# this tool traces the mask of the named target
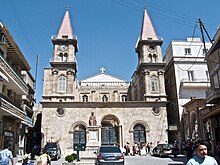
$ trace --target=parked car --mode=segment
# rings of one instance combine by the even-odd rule
[[[50,156],[51,160],[57,160],[61,158],[61,150],[59,144],[60,143],[54,142],[50,142],[46,144],[44,148],[47,150],[47,154]]]
[[[124,165],[124,156],[119,147],[117,146],[100,146],[97,154],[96,165]]]
[[[178,157],[177,156],[179,153],[178,147],[173,146],[175,145],[169,144],[158,144],[153,150],[153,155],[156,155],[162,157],[172,155],[174,155],[174,157]]]

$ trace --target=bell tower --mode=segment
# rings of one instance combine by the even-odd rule
[[[166,99],[164,80],[164,70],[165,64],[162,59],[162,53],[161,46],[163,42],[157,35],[146,8],[144,10],[141,32],[141,33],[138,39],[135,50],[138,55],[138,65],[136,70],[132,77],[132,82],[134,82],[130,91],[131,98],[132,100],[143,101],[165,101]]]
[[[54,98],[54,100],[60,101],[69,99],[74,100],[76,99],[78,94],[77,91],[77,82],[76,78],[77,72],[77,65],[76,54],[78,51],[78,45],[77,38],[78,37],[74,36],[71,23],[69,10],[67,9],[65,13],[60,27],[57,35],[52,36],[53,50],[53,57],[50,61],[51,68],[44,69],[44,85],[43,98],[46,99],[50,99]]]

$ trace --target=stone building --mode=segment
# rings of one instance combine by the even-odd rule
[[[34,79],[30,73],[30,66],[24,56],[14,39],[5,25],[0,21],[0,149],[4,148],[4,144],[8,144],[14,154],[21,154],[28,150],[30,146],[32,136],[26,136],[30,133],[28,127],[33,127],[32,118],[33,112],[32,108],[34,104]]]
[[[77,37],[73,34],[69,10],[66,11],[57,36],[52,36],[53,49],[54,53],[53,58],[50,62],[51,67],[44,69],[44,78],[42,102],[42,124],[43,140],[42,145],[49,141],[59,141],[61,148],[63,154],[73,152],[74,144],[77,143],[77,137],[87,147],[93,138],[98,140],[96,144],[98,146],[105,144],[110,145],[119,144],[122,148],[126,142],[132,143],[146,143],[151,142],[155,145],[158,141],[163,142],[167,141],[167,116],[166,105],[167,101],[166,97],[164,79],[164,65],[162,58],[161,46],[163,42],[157,35],[147,12],[145,8],[144,12],[141,33],[136,46],[136,51],[138,55],[138,65],[132,77],[132,81],[128,82],[115,76],[105,73],[103,68],[101,68],[101,73],[83,80],[77,80],[77,65],[76,54],[78,51]],[[95,133],[90,134],[90,128],[96,128]],[[91,118],[96,118],[95,124],[90,124],[94,122],[89,122]]]
[[[212,145],[211,146],[216,146],[218,142],[220,142],[220,92],[220,68],[219,64],[220,58],[219,60],[220,44],[220,29],[218,29],[213,39],[213,44],[209,51],[207,52],[206,57],[210,78],[210,82],[211,86],[210,87],[207,91],[207,95],[206,100],[207,105],[203,112],[203,119],[204,123],[209,126],[209,129],[206,134]],[[213,153],[216,149],[213,147]]]

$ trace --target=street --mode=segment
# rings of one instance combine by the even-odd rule
[[[174,164],[174,160],[176,162],[184,162],[185,165],[186,159],[187,158],[183,155],[178,155],[178,157],[177,158],[169,157],[162,158],[153,156],[146,155],[148,156],[126,156],[125,159],[125,165],[135,165],[133,164],[138,165],[168,165],[169,162],[173,162]],[[57,161],[52,161],[52,165],[62,165],[62,162],[64,162],[64,158],[62,158]]]

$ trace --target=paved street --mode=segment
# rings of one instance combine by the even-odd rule
[[[129,165],[135,165],[133,164],[138,165],[168,165],[169,162],[184,162],[186,161],[186,157],[182,155],[178,155],[178,157],[176,158],[171,157],[163,158],[156,157],[152,156],[126,156],[125,159],[126,163],[124,164]],[[64,158],[59,159],[61,160],[56,161],[52,161],[52,165],[62,165],[62,162],[64,162]]]

